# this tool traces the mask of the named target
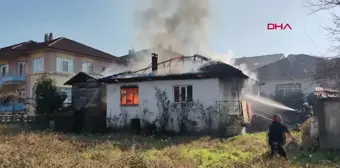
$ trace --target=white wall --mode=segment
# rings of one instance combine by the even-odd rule
[[[230,86],[233,81],[227,82],[221,82],[216,78],[212,79],[188,80],[177,80],[149,81],[133,83],[107,84],[107,117],[111,119],[107,124],[110,127],[116,127],[122,126],[121,121],[117,120],[111,120],[114,118],[121,115],[122,111],[127,112],[127,122],[134,118],[145,119],[150,122],[154,121],[158,117],[161,110],[157,105],[158,100],[156,99],[155,92],[156,94],[155,86],[162,90],[166,91],[168,97],[171,102],[174,102],[174,96],[173,85],[192,85],[193,89],[193,100],[196,101],[198,100],[205,108],[215,105],[217,101],[224,100],[229,97],[229,95],[232,91]],[[135,106],[121,106],[120,97],[120,86],[128,86],[130,85],[138,85],[139,89],[139,105]],[[197,124],[196,128],[199,130],[206,126],[203,121],[198,119],[197,118],[198,113],[192,113],[188,115],[191,120],[195,120]],[[150,112],[150,116],[144,115],[142,111],[146,109]],[[178,131],[178,126],[177,128],[175,123],[169,128]]]
[[[274,95],[276,91],[276,85],[279,84],[297,83],[301,83],[301,89],[305,94],[306,96],[314,91],[315,91],[315,86],[316,86],[312,79],[304,78],[306,79],[294,79],[276,80],[272,80],[262,81],[265,82],[265,85],[260,86],[260,90],[261,94],[268,96]]]

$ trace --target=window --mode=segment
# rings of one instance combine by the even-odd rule
[[[88,73],[93,73],[93,65],[91,63],[85,62],[87,63],[83,63],[82,67],[82,71]]]
[[[301,83],[289,83],[285,84],[277,84],[276,87],[276,93],[281,95],[285,96],[296,93],[297,92],[301,90]]]
[[[3,76],[7,76],[8,74],[9,67],[8,64],[4,64],[0,65],[0,75]]]
[[[74,67],[73,65],[74,63],[73,59],[70,59],[57,57],[56,69],[57,67],[57,72],[69,73],[73,73],[74,71]]]
[[[193,100],[193,93],[192,86],[174,86],[174,102],[192,102]]]
[[[60,90],[65,93],[67,97],[64,102],[65,103],[70,103],[72,100],[72,88],[64,87],[60,87]]]
[[[20,76],[24,75],[25,71],[25,62],[19,62],[17,63],[18,67],[18,75],[22,75]]]
[[[21,88],[23,89],[18,89],[16,90],[18,95],[22,98],[26,97],[25,96],[25,88]]]
[[[89,73],[93,73],[94,71],[93,72],[93,68],[92,64],[89,64],[88,67],[88,71]]]
[[[36,73],[39,72],[43,72],[44,70],[44,58],[42,57],[40,58],[33,59],[33,65],[32,72]]]
[[[69,70],[68,66],[68,62],[66,61],[62,61],[62,71],[64,72],[68,72]]]
[[[121,105],[138,105],[139,101],[139,91],[138,87],[134,86],[135,87],[122,87],[121,90]]]

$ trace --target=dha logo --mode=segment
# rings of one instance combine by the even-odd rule
[[[268,23],[267,26],[267,30],[285,30],[287,29],[292,30],[292,26],[291,28],[290,24],[285,24],[281,23],[281,24],[272,23]]]

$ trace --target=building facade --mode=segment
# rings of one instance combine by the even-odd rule
[[[45,36],[44,42],[40,42],[29,41],[6,47],[0,49],[0,93],[12,92],[16,92],[21,96],[27,99],[32,99],[34,96],[34,86],[39,77],[44,73],[48,73],[54,80],[55,78],[56,85],[66,92],[67,96],[68,96],[64,103],[71,103],[71,87],[62,85],[77,73],[82,71],[91,74],[100,75],[107,68],[111,66],[118,66],[125,65],[125,62],[114,56],[69,39],[61,37],[62,38],[53,39],[52,34]],[[24,110],[25,107],[23,103],[16,103],[15,106],[16,111]],[[9,110],[5,108],[0,108],[0,112]]]
[[[107,126],[113,128],[123,128],[131,126],[138,128],[145,127],[150,123],[160,130],[165,129],[169,131],[180,132],[211,132],[230,131],[233,129],[227,128],[231,118],[235,119],[239,116],[243,116],[242,111],[240,96],[244,82],[250,78],[241,71],[227,64],[210,61],[205,57],[197,55],[189,57],[184,56],[159,63],[157,63],[157,55],[152,55],[151,67],[139,71],[116,74],[99,79],[99,81],[107,84],[106,92],[107,118]],[[201,65],[197,71],[185,72],[173,72],[171,68],[190,65],[188,63]],[[170,68],[164,68],[163,64],[167,64],[172,63]],[[239,124],[237,128],[241,128],[241,124]],[[205,59],[206,63],[201,64]],[[164,71],[171,71],[165,73]]]

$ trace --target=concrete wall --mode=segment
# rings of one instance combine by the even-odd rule
[[[279,84],[297,83],[301,83],[301,90],[303,90],[306,96],[314,91],[316,86],[312,79],[284,79],[282,80],[272,80],[262,81],[265,82],[265,85],[260,86],[260,91],[262,95],[270,96],[275,94],[276,90],[276,85]]]
[[[194,131],[200,131],[207,127],[202,115],[209,106],[212,109],[219,110],[220,101],[228,100],[236,98],[232,98],[233,86],[234,81],[221,81],[216,78],[212,79],[190,80],[178,80],[156,81],[150,81],[135,83],[107,84],[107,116],[108,118],[107,127],[121,127],[124,123],[122,117],[125,113],[126,115],[125,121],[130,122],[131,119],[138,118],[142,120],[146,120],[151,123],[155,121],[162,111],[159,107],[160,103],[156,96],[156,87],[162,91],[166,91],[167,98],[170,102],[170,106],[175,105],[174,100],[174,92],[173,87],[179,85],[192,85],[193,89],[193,103],[192,108],[188,109],[188,119],[195,123]],[[139,89],[139,104],[134,106],[121,106],[121,99],[120,90],[121,86],[135,86],[137,85]],[[178,122],[176,119],[179,113],[170,108],[170,118],[171,123],[168,125],[168,129],[174,131],[179,131]],[[216,130],[219,117],[215,117],[213,122],[214,126],[213,126]],[[234,104],[238,105],[238,102],[234,102]],[[159,126],[156,121],[156,126]]]
[[[339,99],[333,100],[331,99],[327,100],[327,99],[323,101],[322,100],[323,106],[322,105],[323,110],[320,115],[320,111],[317,111],[318,116],[320,124],[320,146],[323,148],[335,148],[340,149],[340,145],[339,141],[340,137],[340,103]]]

